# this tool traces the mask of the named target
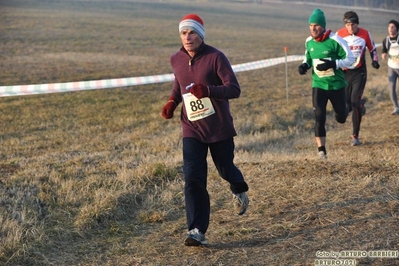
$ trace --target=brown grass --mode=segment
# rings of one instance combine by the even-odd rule
[[[209,189],[212,210],[210,227],[207,235],[209,247],[187,248],[182,244],[186,232],[183,189],[180,124],[177,117],[169,121],[162,119],[160,111],[171,90],[171,82],[105,90],[0,98],[0,214],[0,265],[314,265],[317,251],[371,250],[398,250],[398,220],[399,202],[398,165],[398,118],[390,115],[392,107],[387,93],[386,62],[382,62],[380,70],[369,69],[369,79],[365,94],[369,98],[360,136],[363,146],[350,147],[351,119],[344,125],[337,125],[329,108],[327,146],[329,158],[326,162],[317,161],[313,130],[310,77],[297,75],[297,63],[288,64],[289,97],[286,101],[285,65],[237,73],[243,91],[241,97],[230,102],[238,134],[236,138],[236,162],[249,183],[250,209],[240,218],[233,213],[228,186],[211,166],[209,170]],[[194,11],[204,18],[206,30],[206,42],[224,51],[233,64],[284,56],[284,46],[288,46],[290,54],[303,54],[304,40],[308,36],[307,19],[314,6],[274,3],[270,4],[185,2],[127,1],[51,1],[8,0],[0,2],[0,68],[0,85],[10,85],[61,82],[170,73],[169,56],[180,47],[176,24],[183,15]],[[371,31],[378,44],[386,34],[386,24],[393,16],[388,13],[375,14],[367,11],[359,11],[361,25]],[[342,8],[324,7],[328,26],[334,30],[341,26]],[[398,258],[354,258],[359,265],[398,265]]]

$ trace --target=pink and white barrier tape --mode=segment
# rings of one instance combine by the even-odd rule
[[[24,95],[41,94],[76,91],[89,90],[103,89],[141,85],[148,84],[167,82],[174,80],[174,74],[164,74],[162,75],[135,77],[111,79],[97,80],[60,83],[44,84],[22,85],[4,86],[0,86],[0,97]],[[232,67],[235,72],[240,72],[273,66],[279,64],[287,62],[299,61],[304,59],[304,55],[291,55],[291,56],[269,59],[234,65]]]

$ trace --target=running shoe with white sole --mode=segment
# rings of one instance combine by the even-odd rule
[[[392,113],[390,114],[393,115],[399,115],[399,107],[396,107]]]
[[[205,235],[202,233],[196,228],[189,231],[186,238],[184,242],[185,246],[194,246],[207,245],[208,243],[206,239],[205,240]]]
[[[246,211],[248,207],[249,203],[249,200],[245,192],[240,193],[234,194],[233,195],[234,205],[235,210],[238,215],[243,215]]]
[[[353,137],[353,135],[351,141],[351,146],[359,146],[361,144],[358,138],[357,137]]]
[[[318,154],[319,159],[327,159],[327,156],[325,152],[323,151],[319,151]]]

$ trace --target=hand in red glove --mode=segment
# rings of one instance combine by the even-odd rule
[[[200,99],[205,97],[209,97],[210,96],[210,92],[209,87],[206,86],[201,84],[195,84],[191,87],[190,91],[196,98]]]
[[[173,114],[177,106],[177,102],[171,97],[168,101],[164,106],[162,109],[162,116],[166,119],[171,119],[173,116]]]

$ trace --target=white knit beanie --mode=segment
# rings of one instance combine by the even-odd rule
[[[195,31],[203,40],[205,37],[205,33],[204,24],[202,20],[198,15],[194,14],[188,14],[182,18],[179,24],[179,34],[182,30],[187,29],[189,29]]]

